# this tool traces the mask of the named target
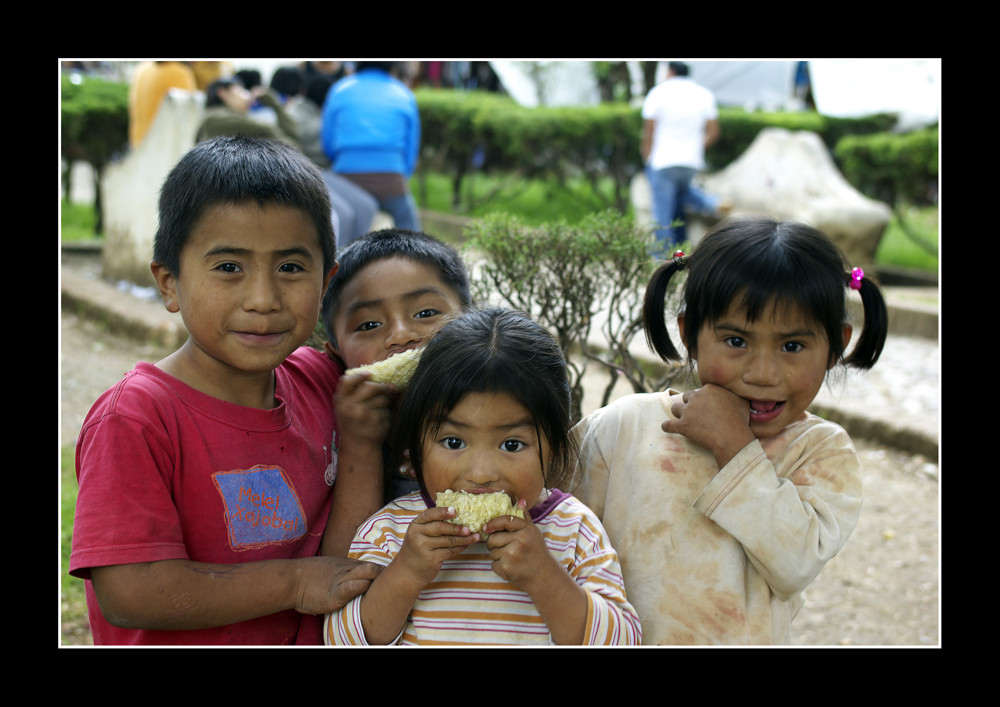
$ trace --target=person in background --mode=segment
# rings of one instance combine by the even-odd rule
[[[330,168],[330,161],[322,147],[320,134],[322,122],[322,107],[333,80],[330,74],[315,72],[305,87],[304,95],[286,104],[286,110],[297,124],[299,146],[310,160],[319,167],[330,191],[331,201],[338,218],[337,238],[339,249],[345,247],[368,232],[378,210],[378,203],[372,195],[344,176],[334,173]],[[281,80],[286,89],[291,87],[291,81]],[[299,71],[296,69],[279,69],[279,71]]]
[[[133,149],[137,148],[153,124],[163,99],[171,89],[193,92],[198,90],[196,79],[192,70],[186,63],[175,61],[154,61],[141,64],[133,78],[129,94],[129,143]]]
[[[228,61],[190,61],[189,64],[194,72],[198,90],[205,92],[210,84],[217,79],[232,75],[233,71],[232,62]]]
[[[657,225],[656,237],[665,252],[674,246],[688,240],[684,220],[688,211],[714,216],[727,208],[717,197],[704,193],[693,185],[694,177],[705,167],[704,150],[715,142],[720,135],[716,102],[712,93],[689,78],[689,68],[684,62],[670,62],[667,79],[653,88],[646,97],[642,108],[643,128],[641,150],[652,194],[653,217]]]
[[[216,80],[206,89],[204,118],[197,132],[197,141],[223,136],[246,135],[277,139],[293,145],[298,145],[298,129],[296,123],[286,112],[277,94],[260,88],[250,91],[237,78],[222,78]],[[251,106],[256,102],[274,109],[275,121],[256,119],[251,113]]]
[[[330,90],[324,103],[321,140],[334,172],[347,178],[374,196],[380,208],[392,217],[396,227],[411,230],[421,230],[419,212],[410,189],[409,180],[416,168],[420,144],[420,119],[415,96],[408,87],[391,73],[395,70],[395,62],[358,62],[356,73],[337,82]]]
[[[305,81],[303,73],[296,67],[287,66],[277,68],[271,78],[270,89],[276,94],[286,109],[294,105],[302,99],[305,88]]]

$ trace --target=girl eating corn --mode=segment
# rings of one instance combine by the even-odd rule
[[[509,310],[492,309],[464,314],[442,328],[424,349],[402,398],[393,430],[395,450],[408,450],[421,488],[388,504],[358,529],[349,556],[386,566],[365,595],[325,619],[325,637],[327,644],[485,645],[508,644],[638,644],[642,637],[638,617],[626,597],[616,553],[596,516],[573,496],[556,489],[573,467],[573,446],[569,438],[570,396],[562,351],[546,330],[528,318]],[[499,515],[481,525],[465,513],[499,502]],[[448,505],[437,505],[438,495],[450,491],[459,494],[441,497]]]

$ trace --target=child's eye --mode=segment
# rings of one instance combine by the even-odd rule
[[[364,332],[371,331],[381,326],[381,323],[376,321],[369,321],[361,323],[356,330]]]
[[[792,353],[796,353],[802,351],[804,347],[803,343],[795,341],[785,343],[781,349],[786,352]]]
[[[296,263],[285,263],[280,266],[279,270],[282,272],[301,272],[305,269],[300,265]]]
[[[237,264],[230,262],[219,264],[216,269],[228,273],[234,273],[241,272],[241,268]]]
[[[442,440],[442,444],[449,450],[456,450],[464,448],[465,444],[462,440],[456,437],[447,437]]]
[[[734,348],[741,348],[745,347],[745,341],[742,337],[736,336],[727,336],[724,340],[728,345]]]
[[[502,443],[501,447],[504,451],[509,452],[516,452],[521,450],[525,448],[525,443],[514,439],[509,439],[511,440],[506,440]]]
[[[428,308],[420,311],[414,316],[417,318],[426,318],[435,316],[441,313],[437,310]]]

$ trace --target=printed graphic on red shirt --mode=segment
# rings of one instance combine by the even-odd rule
[[[250,469],[213,473],[213,480],[223,500],[231,545],[234,550],[245,550],[293,541],[304,535],[307,531],[305,514],[297,494],[280,467],[257,466]]]

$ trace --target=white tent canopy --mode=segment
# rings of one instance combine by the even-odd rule
[[[813,94],[819,113],[840,117],[860,116],[883,112],[896,112],[906,124],[927,124],[938,120],[940,103],[940,59],[823,59],[808,61]],[[797,60],[690,60],[691,77],[713,91],[721,105],[770,110],[798,108],[794,83]],[[490,61],[508,94],[524,106],[539,106],[539,91],[543,92],[545,105],[593,105],[600,97],[590,61]],[[641,92],[638,61],[630,63],[636,91]],[[659,80],[665,76],[666,62],[662,60],[658,74]]]

